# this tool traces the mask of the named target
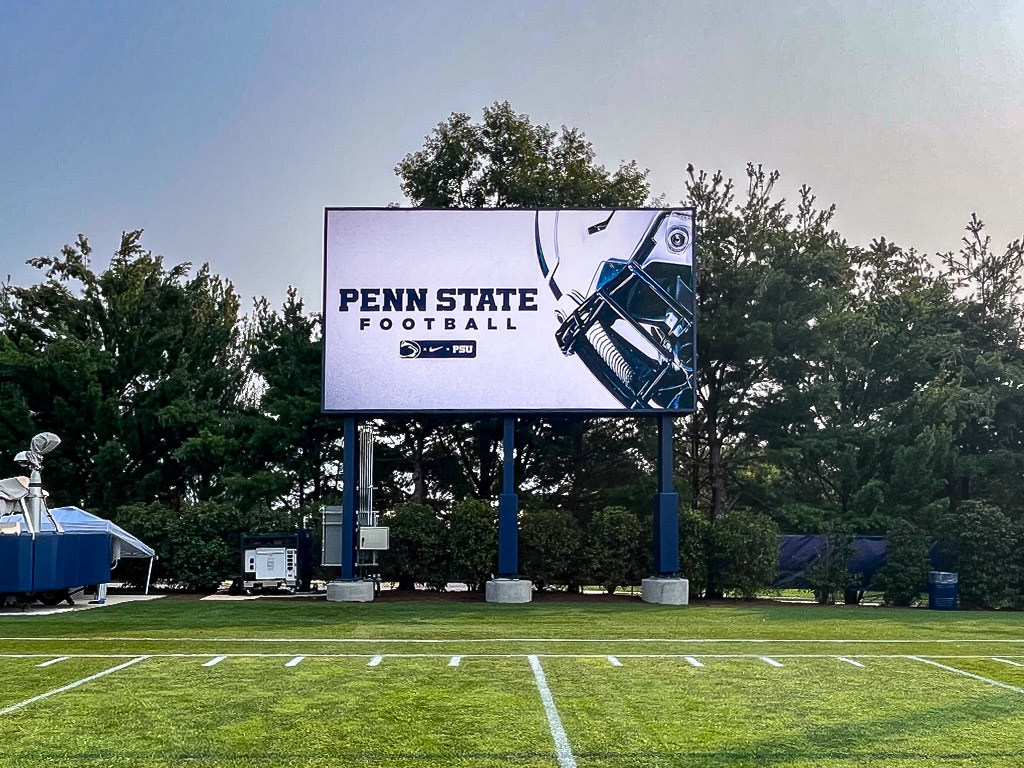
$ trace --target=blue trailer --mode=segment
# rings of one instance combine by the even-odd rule
[[[32,450],[20,453],[15,461],[31,469],[30,478],[18,477],[0,480],[0,607],[12,602],[24,605],[38,600],[50,606],[63,601],[72,602],[72,594],[86,587],[104,585],[111,580],[111,570],[121,557],[142,557],[150,559],[150,574],[155,552],[137,538],[110,522],[75,507],[48,509],[40,478],[41,457],[59,444],[59,439],[49,432],[33,437]]]

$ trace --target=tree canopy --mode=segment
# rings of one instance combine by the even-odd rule
[[[754,590],[765,561],[736,546],[734,531],[813,533],[832,529],[883,535],[892,530],[916,554],[922,537],[944,538],[978,560],[986,534],[977,530],[984,509],[1007,530],[1024,530],[1024,247],[1020,239],[997,249],[974,213],[967,220],[964,239],[950,252],[929,256],[881,238],[862,248],[848,243],[834,227],[834,207],[821,207],[807,186],[792,203],[778,195],[778,173],[751,164],[738,184],[725,174],[689,169],[685,201],[698,215],[698,412],[677,428],[676,485],[686,503],[684,557],[714,589]],[[320,412],[321,320],[293,289],[277,309],[262,299],[245,315],[231,283],[205,265],[171,264],[142,247],[142,231],[130,231],[104,267],[83,235],[56,255],[28,261],[40,274],[32,285],[5,284],[0,292],[0,453],[12,457],[37,430],[56,430],[65,440],[46,472],[53,496],[128,524],[166,548],[163,577],[198,586],[222,576],[241,532],[314,522],[322,506],[340,498],[341,422]],[[611,589],[642,571],[649,542],[654,437],[649,420],[548,417],[519,420],[516,471],[524,507],[524,560],[544,583],[601,583]],[[454,113],[395,167],[401,188],[413,206],[639,206],[652,198],[646,172],[632,159],[609,172],[581,130],[536,124],[504,102],[486,108],[480,121]],[[453,568],[474,581],[486,575],[492,536],[487,505],[498,492],[500,431],[498,421],[435,417],[381,419],[376,481],[378,504],[411,539],[430,542],[429,562],[416,562],[415,548],[398,546],[388,562],[403,583],[441,583]],[[189,521],[209,520],[202,544],[181,539]],[[594,555],[624,548],[635,562],[614,568]],[[572,568],[546,566],[540,553],[565,551]],[[224,566],[209,572],[195,562],[205,553]],[[901,573],[918,573],[917,564],[901,561]],[[1000,605],[1014,587],[1000,583]],[[465,551],[478,539],[488,552]]]

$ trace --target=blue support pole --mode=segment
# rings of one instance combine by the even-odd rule
[[[499,499],[498,522],[498,577],[503,578],[518,578],[518,497],[515,491],[514,460],[514,443],[515,417],[506,415],[504,419],[503,440],[503,488]]]
[[[342,523],[342,562],[340,580],[354,580],[356,576],[355,566],[358,517],[357,512],[358,440],[355,416],[345,416],[343,427],[343,483],[342,504],[343,508]]]
[[[653,512],[653,529],[654,565],[655,575],[661,577],[677,576],[679,569],[679,549],[678,526],[679,504],[678,494],[674,490],[673,476],[674,472],[673,447],[673,416],[662,414],[658,416],[658,452],[657,467],[658,491],[654,499]]]

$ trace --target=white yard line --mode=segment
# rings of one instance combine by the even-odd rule
[[[367,666],[371,667],[375,667],[379,665],[383,660],[383,656],[377,655],[371,658],[367,665]]]
[[[459,667],[462,657],[457,655],[451,657],[448,664],[449,667]]]
[[[461,654],[455,657],[448,653],[406,653],[392,652],[386,656],[398,658],[496,658],[500,659],[527,658],[529,653],[478,653]],[[775,653],[772,658],[783,659],[908,659],[907,654],[852,654],[842,657],[832,654],[817,654],[811,653],[797,654]],[[679,653],[617,653],[616,659],[684,659],[694,666],[703,666],[695,656]],[[231,652],[222,654],[219,658],[294,658],[294,653]],[[60,659],[129,659],[140,655],[127,653],[67,654]],[[202,653],[158,653],[144,654],[150,658],[198,658],[209,659],[217,653],[215,651]],[[607,658],[607,654],[565,653],[540,653],[535,655],[544,658],[561,658],[576,659]],[[305,653],[302,658],[367,658],[367,653],[352,652],[348,653]],[[928,654],[931,659],[978,659],[993,660],[992,656],[981,654]],[[701,659],[763,659],[760,654],[699,654]],[[0,653],[0,659],[52,659],[55,655],[53,651],[48,653],[20,654]],[[1009,658],[1024,659],[1024,655],[1011,654],[1000,658],[1007,663]]]
[[[36,665],[38,667],[47,667],[70,658],[67,656],[59,656],[61,657],[54,658]]]
[[[684,656],[687,663],[694,667],[700,668],[704,666],[704,664],[692,656]]]
[[[498,643],[641,643],[706,644],[763,644],[776,643],[799,644],[944,644],[989,643],[1024,644],[1024,638],[898,639],[876,639],[860,638],[856,639],[718,638],[472,638],[329,638],[201,637],[143,637],[121,636],[93,637],[56,636],[46,637],[9,637],[0,637],[0,642],[37,642],[41,641],[82,642],[162,642],[245,643],[352,643],[356,644],[381,643],[404,644]]]
[[[285,667],[295,667],[306,657],[302,656],[296,656],[288,661],[285,665]]]
[[[537,655],[529,655],[528,658],[543,705],[555,747],[557,757],[560,768],[576,768],[576,763],[569,742],[539,659]]]
[[[1017,667],[1024,667],[1024,664],[1014,661],[999,657],[992,657],[992,660],[998,662]]]
[[[612,666],[619,667],[623,666],[621,661],[615,656],[610,655],[606,657],[608,661]]]
[[[763,661],[771,666],[776,667],[782,667],[783,665],[782,663],[772,658],[768,657],[760,657],[762,661]]]
[[[221,655],[213,658],[203,664],[204,667],[211,667],[216,665],[225,660],[228,657]]]
[[[128,661],[61,687],[52,689],[43,693],[9,706],[0,710],[0,716],[5,715],[38,701],[57,694],[71,690],[89,682],[113,673],[151,657],[148,656],[137,656]]]
[[[907,656],[906,658],[917,661],[951,672],[1011,691],[1024,694],[1024,688],[1013,686],[1003,682],[982,676],[928,659],[915,656]]]
[[[865,665],[857,660],[847,657],[837,657],[837,660],[851,665],[857,667],[863,668]]]

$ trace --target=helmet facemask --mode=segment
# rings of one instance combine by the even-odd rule
[[[556,314],[561,324],[555,335],[563,354],[578,356],[601,383],[625,406],[632,409],[692,410],[693,404],[695,349],[694,342],[693,218],[689,210],[673,211],[617,211],[606,217],[600,212],[537,212],[537,248],[541,267],[559,304]],[[578,261],[597,262],[587,294],[564,287],[568,249]],[[580,216],[589,214],[594,221],[582,231]],[[631,252],[622,253],[623,243],[634,242]],[[641,233],[638,240],[630,240],[628,229]],[[577,276],[587,267],[577,262],[574,271]],[[577,247],[567,249],[560,246],[567,242]]]

